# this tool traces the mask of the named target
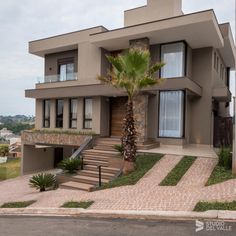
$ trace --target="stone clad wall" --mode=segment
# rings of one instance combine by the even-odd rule
[[[39,132],[34,132],[26,131],[22,133],[22,143],[29,145],[43,144],[44,145],[50,144],[53,145],[64,145],[75,146],[79,146],[85,141],[88,136],[87,135],[71,134],[59,134],[55,133]]]

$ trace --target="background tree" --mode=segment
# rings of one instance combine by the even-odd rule
[[[99,77],[99,81],[100,80],[117,88],[124,89],[128,95],[128,99],[126,113],[124,120],[123,132],[121,141],[122,141],[123,148],[124,164],[123,173],[126,174],[134,170],[135,168],[136,152],[137,148],[136,143],[136,134],[134,117],[133,108],[133,103],[135,96],[137,96],[142,89],[146,87],[155,85],[161,82],[161,79],[157,79],[156,74],[160,68],[164,66],[164,63],[151,64],[151,59],[149,50],[144,50],[137,48],[133,48],[115,57],[111,56],[107,56],[108,61],[112,64],[112,69],[108,73],[108,77]]]

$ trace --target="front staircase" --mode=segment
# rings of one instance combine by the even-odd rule
[[[99,171],[98,166],[101,166],[101,181],[103,185],[114,179],[118,177],[121,173],[121,168],[118,168],[109,160],[119,158],[120,153],[116,150],[114,148],[115,145],[120,145],[121,143],[120,138],[110,137],[108,138],[100,138],[96,139],[95,143],[92,149],[87,149],[82,152],[83,164],[83,170],[79,170],[74,176],[68,176],[64,175],[58,176],[58,181],[63,183],[59,185],[61,187],[59,188],[74,189],[88,191],[92,191],[98,186],[99,182]],[[147,142],[137,145],[138,149],[143,150],[154,148],[159,146],[159,144],[155,142],[151,141],[147,141]]]
[[[112,167],[110,164],[109,158],[116,157],[120,154],[114,149],[114,145],[120,144],[120,139],[106,138],[100,138],[95,141],[95,144],[93,148],[82,151],[83,163],[83,170],[79,170],[76,174],[72,176],[68,176],[64,175],[58,176],[59,182],[64,182],[60,186],[60,188],[81,190],[88,191],[92,191],[98,186],[99,182],[99,171],[98,166],[101,166],[101,184],[105,184],[114,179],[118,177],[121,173],[121,169],[119,168]]]

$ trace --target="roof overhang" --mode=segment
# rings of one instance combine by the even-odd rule
[[[236,51],[233,37],[230,25],[229,23],[225,23],[227,24],[222,24],[220,25],[223,37],[224,37],[224,47],[220,48],[219,47],[219,51],[223,59],[226,66],[232,68],[230,69],[235,69],[235,63],[236,55]]]
[[[85,41],[88,41],[89,37],[90,34],[95,33],[106,31],[108,30],[102,26],[97,26],[99,27],[95,27],[78,31],[73,32],[55,36],[47,38],[37,40],[29,42],[29,53],[42,57],[43,57],[47,54],[55,53],[60,52],[77,49],[78,48],[78,44]]]
[[[54,88],[33,89],[25,91],[25,96],[29,98],[42,99],[51,99],[73,97],[84,97],[88,96],[92,97],[99,96],[107,96],[111,97],[116,96],[122,96],[126,95],[125,90],[117,89],[109,85],[105,84],[92,84],[94,85],[73,86]],[[181,78],[166,79],[162,84],[146,88],[141,91],[146,92],[154,93],[158,90],[186,90],[190,91],[193,95],[200,96],[202,95],[202,88],[197,84],[185,76]]]
[[[215,88],[214,87],[212,96],[216,101],[223,102],[231,102],[231,93],[228,88],[229,87],[224,86],[226,87],[221,87]]]
[[[200,12],[195,13],[171,18],[137,25],[93,34],[90,35],[90,42],[96,45],[96,46],[104,48],[110,51],[124,49],[129,47],[129,40],[147,37],[150,39],[150,44],[157,44],[176,41],[185,40],[193,49],[196,48],[210,47],[221,48],[224,46],[224,40],[222,35],[215,15],[213,10],[206,11]]]

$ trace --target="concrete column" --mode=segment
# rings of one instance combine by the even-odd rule
[[[55,129],[56,125],[56,100],[54,99],[53,98],[50,102],[50,127],[51,129]]]
[[[37,129],[41,129],[43,126],[43,100],[40,99],[36,99],[35,104],[35,114],[36,114],[35,118],[36,116],[35,121],[35,128]]]
[[[78,105],[77,114],[78,112],[77,119],[77,128],[80,132],[83,128],[83,123],[84,107],[84,103],[83,99],[85,98],[78,98]]]
[[[69,99],[67,98],[68,99],[64,99],[63,112],[63,129],[69,129]]]
[[[96,133],[96,134],[100,134],[100,129],[101,113],[101,97],[95,97],[93,98],[92,109],[92,131]]]

